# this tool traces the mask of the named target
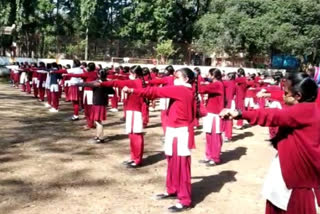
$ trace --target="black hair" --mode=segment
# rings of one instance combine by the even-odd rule
[[[202,74],[201,73],[201,71],[199,67],[195,67],[194,70],[197,74],[198,75]]]
[[[100,70],[103,69],[102,65],[100,64],[98,64],[98,66]]]
[[[182,68],[178,70],[176,70],[181,72],[183,76],[188,78],[188,83],[193,84],[193,82],[195,87],[194,94],[194,98],[196,102],[195,116],[196,118],[200,118],[200,102],[198,90],[199,85],[198,80],[195,75],[193,71],[191,69],[187,68]]]
[[[131,67],[130,71],[131,73],[135,73],[137,78],[140,78],[142,82],[142,87],[145,88],[147,86],[145,81],[144,76],[143,70],[140,65],[136,66]],[[144,97],[144,101],[149,107],[149,99],[145,98]]]
[[[45,63],[44,62],[40,62],[39,65],[39,67],[45,67]]]
[[[173,74],[175,71],[172,65],[170,65],[165,68],[166,72],[167,77],[168,76],[173,75]]]
[[[125,73],[129,73],[130,69],[130,67],[126,66],[123,68],[123,72]]]
[[[229,73],[227,74],[230,80],[235,80],[236,78],[236,73],[234,72]]]
[[[95,63],[91,62],[88,64],[88,70],[87,68],[88,72],[92,72],[96,70],[96,66]]]
[[[57,68],[58,69],[59,68],[57,63],[55,62],[54,62],[51,64],[52,68]]]
[[[61,64],[58,64],[58,68],[61,69],[63,68]]]
[[[68,64],[66,65],[67,69],[70,69],[72,67],[70,66],[72,65]]]
[[[107,71],[103,69],[100,69],[99,72],[101,82],[102,81],[106,81],[107,75]]]
[[[148,79],[151,80],[152,79],[151,74],[149,68],[145,67],[143,69],[143,74],[144,76],[148,76]]]
[[[274,73],[273,78],[276,82],[278,85],[280,83],[283,77],[283,76],[282,72],[278,71],[279,72],[275,72],[275,75]]]
[[[48,70],[52,68],[52,64],[51,63],[47,63],[47,68]]]
[[[223,80],[222,79],[222,74],[220,70],[216,68],[213,68],[209,70],[209,74],[219,81]]]
[[[159,72],[159,71],[156,67],[152,67],[154,68],[151,68],[151,72],[155,73],[156,74],[160,73]]]
[[[237,72],[239,76],[245,77],[245,70],[243,68],[239,68]]]
[[[292,72],[287,75],[286,79],[290,82],[290,86],[289,90],[294,94],[292,95],[297,95],[298,93],[301,95],[301,99],[299,100],[300,104],[302,102],[313,102],[317,99],[318,91],[318,87],[315,81],[311,78],[310,78],[308,74],[301,72]]]
[[[87,67],[87,63],[86,62],[82,62],[81,65],[85,67]]]
[[[73,60],[74,67],[80,67],[81,65],[81,64],[80,60],[76,59]]]

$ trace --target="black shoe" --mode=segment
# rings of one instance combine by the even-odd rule
[[[176,205],[168,208],[169,212],[174,213],[176,213],[186,211],[192,208],[190,207],[192,206],[186,206],[179,204]]]
[[[206,164],[210,162],[210,160],[199,160],[199,163]]]
[[[127,161],[122,162],[123,165],[129,165],[135,162],[131,160],[129,160]]]
[[[177,195],[175,194],[171,194],[163,193],[161,194],[157,194],[155,197],[156,200],[160,200],[171,199],[176,199],[177,197]]]

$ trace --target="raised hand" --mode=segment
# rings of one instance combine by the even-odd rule
[[[124,91],[122,92],[128,93],[132,93],[133,91],[133,89],[129,88],[126,86],[122,89]]]
[[[236,110],[228,109],[224,109],[220,112],[219,116],[224,119],[232,119],[236,118],[240,116],[240,112]]]

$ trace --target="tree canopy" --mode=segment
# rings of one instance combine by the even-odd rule
[[[128,56],[143,57],[155,57],[162,54],[157,53],[157,49],[172,40],[172,53],[170,57],[186,62],[192,49],[209,54],[213,52],[225,52],[232,56],[242,53],[249,59],[257,55],[269,55],[281,53],[298,56],[310,62],[318,63],[320,59],[319,53],[320,43],[320,2],[316,0],[293,0],[289,1],[265,0],[134,0],[0,0],[0,26],[9,26],[13,24],[17,26],[15,35],[11,37],[0,35],[1,46],[9,48],[13,39],[18,42],[25,55],[31,56],[32,51],[36,56],[45,57],[63,53],[70,57],[76,56],[83,57],[85,39],[87,29],[89,40],[89,58],[96,59],[103,55],[124,57]]]

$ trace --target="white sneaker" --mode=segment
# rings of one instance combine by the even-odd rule
[[[118,112],[118,109],[114,108],[113,108],[108,111],[112,112]]]
[[[54,108],[52,108],[48,110],[50,111],[48,112],[55,113],[59,112],[60,111]]]
[[[46,103],[43,105],[48,108],[52,107],[51,106],[50,104]]]
[[[149,111],[154,112],[155,110],[155,108],[151,107],[150,106]]]
[[[76,121],[79,120],[79,116],[73,115],[70,120],[72,121]]]

